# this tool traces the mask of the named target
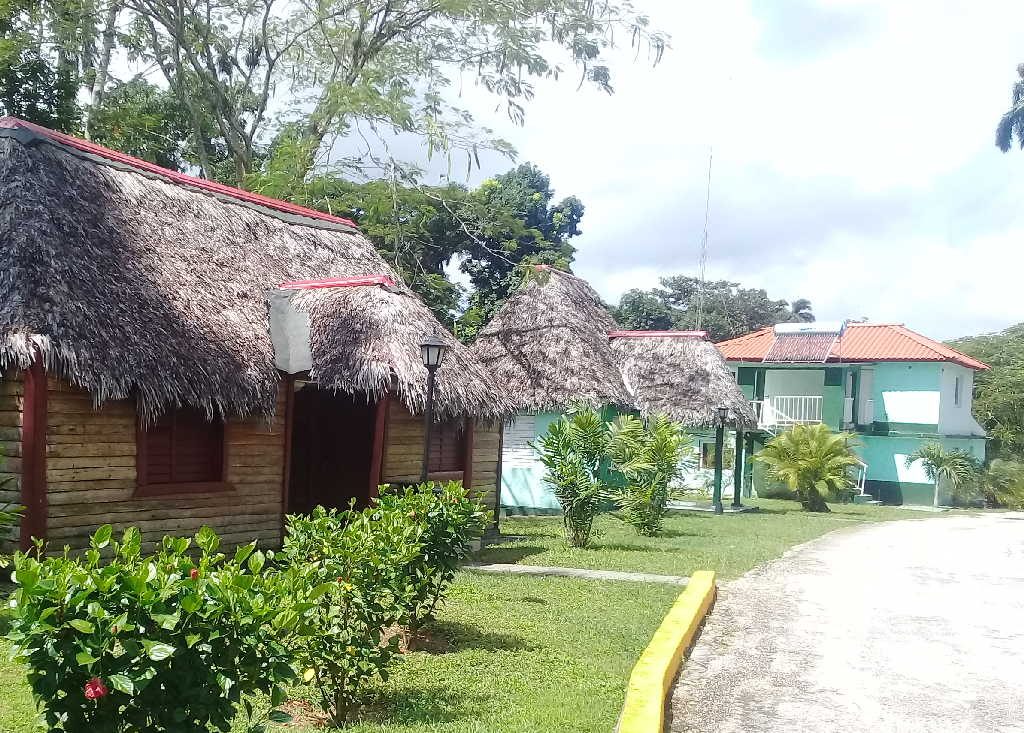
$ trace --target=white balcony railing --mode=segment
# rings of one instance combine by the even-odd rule
[[[764,428],[784,428],[799,424],[822,423],[822,396],[805,396],[773,396],[751,403],[758,418],[758,426]]]

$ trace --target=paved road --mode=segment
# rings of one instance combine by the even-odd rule
[[[974,517],[958,516],[873,525],[840,531],[805,545],[723,587],[711,616],[679,678],[671,705],[672,731],[880,732],[981,731],[1024,731],[1024,513]]]

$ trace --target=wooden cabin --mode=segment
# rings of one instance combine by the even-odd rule
[[[419,344],[425,335],[443,339],[449,351],[438,372],[428,470],[431,480],[459,480],[489,506],[496,506],[501,423],[513,409],[474,356],[443,328],[352,222],[167,170],[87,142],[14,119],[0,119],[0,239],[6,243],[0,254],[0,432],[0,500],[27,507],[16,539],[26,548],[32,537],[45,538],[51,549],[84,547],[97,525],[138,526],[147,545],[210,525],[229,546],[257,539],[267,546],[280,545],[285,513],[367,502],[381,484],[418,482],[422,462],[427,372],[420,361]],[[285,341],[273,336],[276,302],[305,326]]]

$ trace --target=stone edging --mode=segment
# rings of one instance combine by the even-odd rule
[[[676,600],[632,671],[618,728],[618,733],[662,733],[665,721],[665,705],[683,656],[692,645],[703,621],[710,609],[716,594],[715,572],[711,571],[697,571],[692,575],[686,588]]]

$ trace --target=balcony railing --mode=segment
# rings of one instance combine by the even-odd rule
[[[798,396],[778,396],[766,397],[763,401],[752,401],[752,406],[758,418],[758,426],[764,428],[784,428],[799,424],[822,423],[822,396]]]

